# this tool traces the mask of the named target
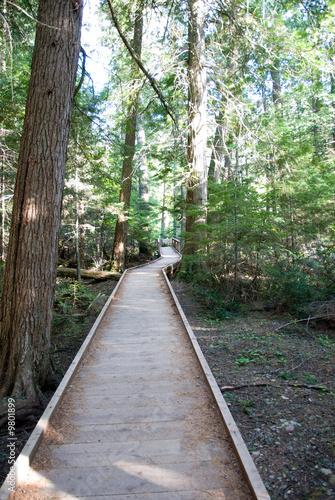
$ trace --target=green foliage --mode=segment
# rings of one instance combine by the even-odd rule
[[[82,328],[85,321],[86,311],[96,296],[96,295],[87,290],[86,286],[75,281],[67,279],[63,279],[57,282],[55,293],[54,307],[53,326],[54,329],[62,329],[65,336],[76,336]]]
[[[251,408],[255,406],[255,402],[256,401],[243,398],[237,398],[236,401],[240,406],[243,412],[247,414],[248,415],[250,415],[251,411]]]
[[[329,300],[335,296],[334,237],[335,190],[334,119],[335,92],[334,73],[334,3],[321,0],[304,3],[288,0],[276,4],[251,0],[246,5],[232,6],[228,17],[221,4],[208,11],[206,33],[207,43],[209,148],[213,153],[210,164],[218,174],[208,179],[207,224],[195,224],[196,253],[184,258],[179,277],[193,284],[196,295],[209,312],[205,315],[209,321],[220,321],[242,311],[242,304],[262,301],[285,307],[297,307],[310,301]],[[66,264],[76,265],[75,250],[79,239],[83,266],[102,266],[111,260],[116,215],[121,207],[119,200],[127,107],[133,93],[140,90],[141,98],[138,112],[145,139],[136,145],[134,162],[128,245],[129,255],[144,250],[152,254],[157,237],[184,236],[185,204],[185,187],[187,183],[187,4],[169,4],[159,1],[153,9],[147,4],[144,19],[146,33],[142,59],[177,117],[178,131],[172,127],[171,121],[148,82],[139,74],[134,83],[131,58],[107,17],[107,6],[102,6],[100,14],[103,24],[102,44],[110,49],[110,80],[98,96],[88,78],[75,98],[64,194],[59,258]],[[8,239],[11,201],[34,37],[34,23],[8,3],[8,11],[1,31],[0,116],[2,160],[1,177],[4,187],[1,196],[5,196],[5,244]],[[135,4],[119,0],[114,5],[125,36],[132,37]],[[148,188],[148,200],[143,202],[140,193],[144,175]],[[58,309],[70,307],[70,302],[59,297]],[[29,3],[29,13],[35,17],[37,2]],[[189,211],[197,217],[199,208]]]
[[[292,307],[295,304],[301,304],[312,300],[318,298],[318,291],[311,275],[305,274],[303,268],[297,264],[293,265],[288,262],[279,262],[276,266],[268,267],[266,271],[266,276],[268,279],[268,284],[266,292],[266,296],[270,299],[283,305]]]

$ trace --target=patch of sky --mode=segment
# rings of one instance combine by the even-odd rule
[[[87,54],[86,66],[86,70],[92,79],[95,92],[97,93],[101,92],[108,81],[109,75],[108,67],[111,56],[111,52],[110,48],[103,46],[101,40],[103,36],[103,27],[109,27],[111,22],[108,19],[100,18],[98,14],[98,9],[100,4],[100,0],[87,0],[84,8],[83,19],[83,24],[81,40],[82,45]]]

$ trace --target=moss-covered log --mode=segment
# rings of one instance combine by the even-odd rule
[[[111,272],[95,270],[81,270],[81,278],[84,279],[107,280],[107,279],[116,280],[116,281],[121,277],[122,273],[118,272]],[[77,278],[77,270],[72,268],[67,268],[57,267],[57,275],[63,277]]]

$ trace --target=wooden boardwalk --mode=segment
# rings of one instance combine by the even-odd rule
[[[266,494],[255,497],[245,480],[209,387],[161,270],[165,266],[179,258],[172,248],[163,248],[163,258],[147,266],[128,271],[113,301],[105,314],[83,359],[54,415],[44,438],[39,446],[25,482],[18,487],[14,499],[35,499],[136,500],[245,500],[253,498],[269,499]]]

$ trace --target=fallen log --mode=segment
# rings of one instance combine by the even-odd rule
[[[305,318],[293,321],[285,324],[273,330],[276,331],[277,331],[286,327],[292,325],[302,322],[306,322],[318,320],[320,319],[321,320],[334,319],[335,317],[335,315],[333,314],[328,314],[324,315]]]
[[[88,270],[81,270],[81,278],[85,279],[104,280],[110,279],[113,280],[119,280],[122,274],[122,273],[114,271],[115,272],[110,272],[90,269]],[[73,268],[69,268],[57,267],[57,275],[62,277],[77,278],[77,270]]]

